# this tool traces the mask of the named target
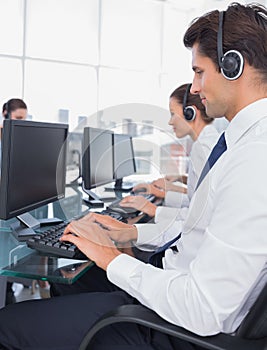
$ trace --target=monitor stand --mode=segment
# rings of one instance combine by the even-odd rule
[[[123,178],[116,180],[114,186],[112,187],[105,187],[105,190],[108,191],[113,191],[130,192],[132,190],[133,186],[133,184],[129,183],[123,183]]]
[[[88,198],[83,198],[83,201],[90,205],[92,207],[104,207],[104,202],[101,200],[99,198],[93,191],[87,190],[83,188],[83,190],[88,196]]]
[[[12,229],[12,233],[18,241],[25,241],[37,234],[39,234],[34,231],[42,226],[49,225],[55,225],[59,223],[63,222],[63,220],[58,218],[49,218],[37,219],[33,217],[30,213],[25,213],[21,215],[16,217],[18,220],[10,225],[11,229]]]

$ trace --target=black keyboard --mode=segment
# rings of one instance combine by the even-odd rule
[[[62,235],[65,228],[68,225],[69,221],[65,221],[65,222],[54,226],[41,233],[39,233],[27,240],[27,246],[40,252],[46,255],[51,255],[68,258],[77,259],[87,260],[88,258],[73,244],[69,242],[60,241],[59,239]],[[125,222],[127,221],[125,217],[114,211],[107,209],[97,213],[110,216],[120,221]]]
[[[65,228],[69,222],[65,222],[52,227],[51,227],[45,231],[37,234],[33,237],[27,240],[27,246],[40,252],[46,255],[52,255],[56,256],[61,257],[76,259],[88,260],[88,258],[73,244],[69,242],[65,242],[58,240],[62,235]]]
[[[108,207],[108,210],[111,210],[115,212],[118,212],[122,217],[127,218],[134,217],[140,214],[140,211],[134,208],[130,207],[121,207],[119,204],[122,199],[123,198],[119,198],[111,203]],[[151,202],[152,202],[155,200],[155,196],[151,194],[142,194],[145,198]]]

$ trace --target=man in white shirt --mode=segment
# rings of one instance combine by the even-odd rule
[[[225,141],[227,148],[198,186],[190,204],[189,211],[177,249],[166,249],[162,269],[142,262],[119,251],[108,236],[116,233],[105,230],[94,223],[90,224],[85,220],[74,221],[68,226],[63,239],[74,243],[90,258],[95,262],[103,281],[101,293],[84,293],[12,305],[0,310],[0,343],[8,349],[77,349],[86,331],[103,313],[119,305],[139,302],[154,310],[165,319],[201,335],[210,335],[222,332],[231,333],[236,330],[266,282],[267,238],[266,232],[267,222],[266,208],[267,196],[267,164],[265,160],[267,148],[267,9],[263,6],[234,4],[229,6],[224,15],[223,30],[223,52],[236,49],[237,64],[228,63],[221,71],[222,57],[217,54],[218,11],[213,11],[197,20],[185,31],[184,44],[192,50],[192,64],[194,75],[191,91],[200,95],[208,115],[216,117],[224,115],[230,122],[225,134]],[[151,331],[125,324],[106,328],[96,336],[92,349],[193,349],[188,342],[177,342],[158,332]],[[125,239],[140,239],[134,230],[125,233]]]

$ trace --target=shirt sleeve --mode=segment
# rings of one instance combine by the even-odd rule
[[[160,206],[156,208],[155,218],[155,222],[157,223],[163,220],[169,220],[169,222],[173,222],[175,220],[185,220],[186,217],[188,212],[188,207],[178,208],[164,206]]]
[[[164,202],[165,207],[166,206],[179,208],[184,207],[188,207],[189,205],[189,199],[187,195],[188,194],[172,191],[167,191]]]
[[[175,237],[181,232],[182,222],[178,221],[171,221],[167,220],[163,220],[158,223],[144,224],[137,224],[135,225],[137,229],[138,233],[138,237],[136,241],[135,245],[143,250],[149,251],[153,251]]]

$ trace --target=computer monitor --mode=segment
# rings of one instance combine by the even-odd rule
[[[57,220],[50,219],[39,222],[27,212],[64,197],[65,189],[66,165],[66,142],[68,131],[68,125],[60,124],[28,121],[14,120],[5,120],[4,123],[2,137],[2,154],[1,171],[0,194],[0,218],[5,220],[16,217],[20,220],[11,226],[16,237],[20,240],[24,240],[35,234],[34,230],[42,223],[49,223]]]
[[[134,174],[136,171],[136,167],[134,154],[132,138],[130,135],[122,134],[114,134],[114,177],[115,181],[114,190],[126,191],[130,191],[134,185],[131,183],[123,183],[123,178],[130,175]]]
[[[89,198],[88,203],[93,206],[103,206],[103,203],[95,193],[91,190],[99,186],[104,185],[113,181],[114,166],[113,165],[113,131],[89,127],[85,127],[84,130],[83,144],[82,167],[83,190],[88,194]]]

